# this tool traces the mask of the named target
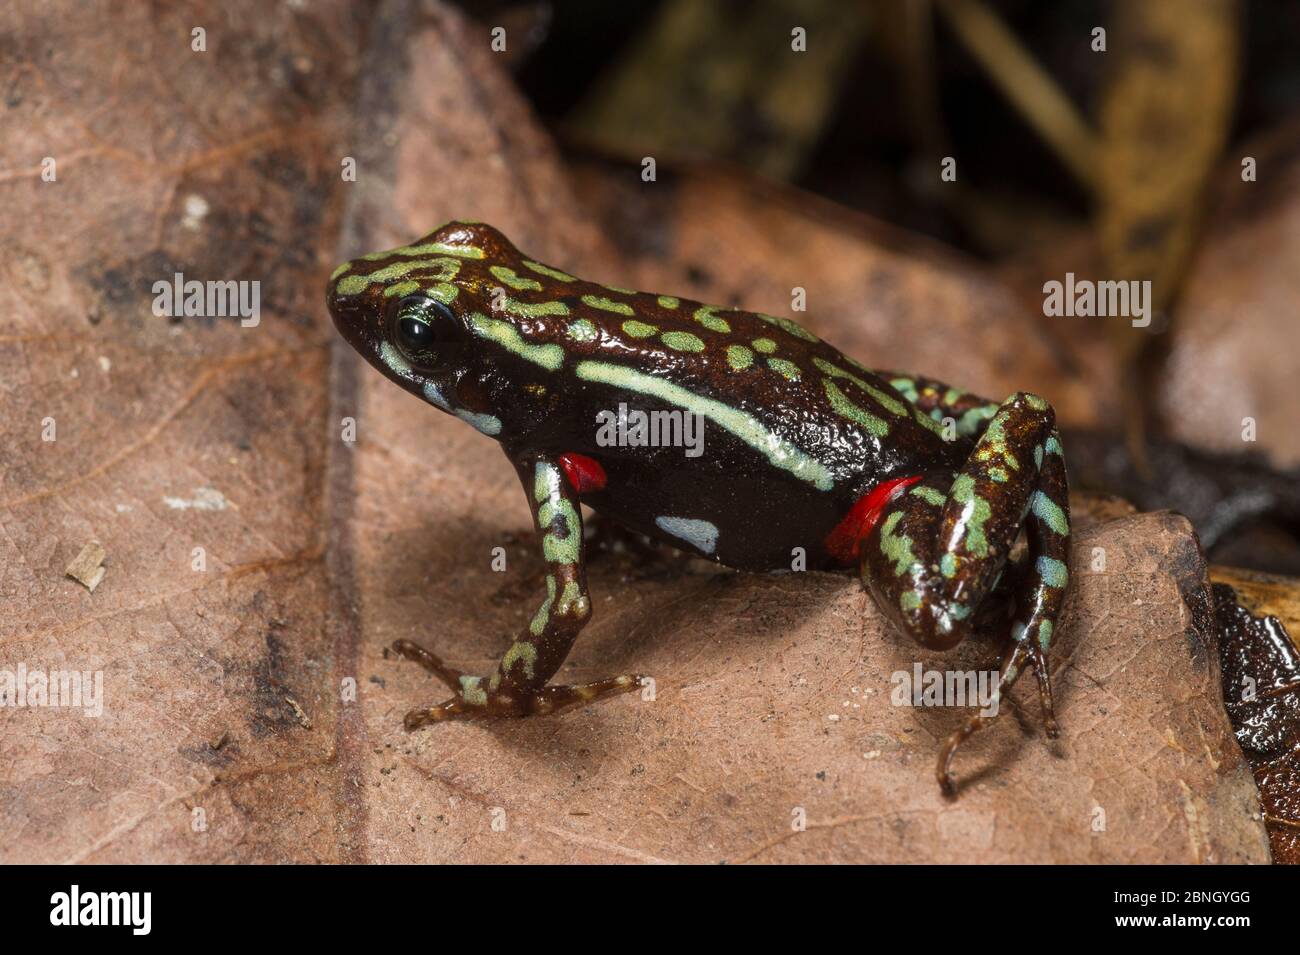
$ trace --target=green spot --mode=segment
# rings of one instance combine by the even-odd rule
[[[989,462],[999,458],[1014,470],[1020,470],[1019,461],[1009,449],[1005,427],[1007,414],[1000,412],[993,417],[980,440],[973,457],[978,461]]]
[[[1009,479],[1009,474],[1005,469],[998,467],[994,467],[989,470],[989,477],[994,481],[1000,483],[1006,483]]]
[[[1068,571],[1065,564],[1061,560],[1041,555],[1036,561],[1036,570],[1047,586],[1059,589],[1064,589],[1068,582]]]
[[[576,581],[570,580],[566,582],[564,590],[555,608],[558,614],[566,615],[576,608],[583,598]]]
[[[526,303],[507,297],[502,304],[502,310],[508,314],[523,318],[532,318],[546,316],[565,316],[569,314],[569,308],[564,302],[552,301],[536,303]]]
[[[1063,450],[1061,445],[1056,436],[1052,435],[1047,440],[1044,446],[1046,453],[1055,454],[1059,456],[1063,456]]]
[[[825,374],[850,381],[859,388],[865,392],[884,409],[895,416],[906,417],[908,413],[905,405],[901,401],[862,379],[816,356],[813,360],[815,366]]]
[[[658,398],[689,411],[703,415],[741,440],[763,456],[774,466],[789,472],[820,490],[831,490],[835,484],[826,466],[765,427],[760,421],[747,413],[716,400],[699,395],[656,376],[640,372],[634,369],[602,362],[582,361],[576,366],[576,375],[585,380],[606,384]]]
[[[1061,507],[1047,495],[1041,491],[1035,491],[1031,497],[1030,506],[1033,514],[1046,524],[1055,533],[1062,536],[1068,536],[1070,530],[1068,519]]]
[[[439,258],[400,261],[366,274],[347,275],[337,281],[336,292],[341,295],[355,295],[365,291],[371,284],[392,282],[407,279],[413,272],[430,272],[425,278],[434,283],[449,283],[455,278],[459,271],[461,263],[455,259]]]
[[[352,263],[348,262],[337,267],[330,275],[330,281],[332,282],[336,280],[350,269]]]
[[[614,301],[603,297],[591,295],[583,295],[581,301],[589,307],[618,314],[630,316],[635,314],[634,309],[628,304]]]
[[[549,623],[550,612],[556,593],[556,581],[554,576],[548,574],[546,580],[548,595],[530,623],[530,633],[535,636],[541,635]],[[502,669],[508,673],[513,661],[503,658],[502,663]],[[520,644],[516,643],[510,650],[514,651]],[[531,669],[531,661],[528,668]]]
[[[1044,449],[1042,445],[1037,445],[1033,451],[1034,460],[1036,468],[1041,468],[1044,453]]]
[[[534,501],[540,503],[554,496],[558,496],[561,485],[560,471],[555,467],[544,462],[538,462],[535,467],[534,478]]]
[[[1049,644],[1054,631],[1054,626],[1051,620],[1043,620],[1039,626],[1038,638],[1040,647],[1044,651],[1048,649]]]
[[[970,616],[971,610],[969,606],[953,601],[944,603],[943,607],[948,616],[957,621],[963,620]]]
[[[898,391],[909,401],[914,403],[919,401],[919,397],[914,380],[910,378],[900,378],[891,379],[890,383],[891,387]]]
[[[754,356],[753,352],[749,349],[742,345],[732,345],[727,347],[726,351],[726,355],[729,365],[733,370],[740,371],[749,367],[752,363]]]
[[[511,269],[503,266],[493,265],[489,270],[494,277],[504,284],[513,289],[519,290],[540,291],[543,285],[535,280],[520,276]]]
[[[576,281],[576,277],[537,262],[526,260],[522,264],[529,269],[537,273],[562,282],[571,282]]]
[[[432,255],[448,255],[463,258],[481,259],[485,258],[485,251],[479,247],[454,245],[436,242],[417,245],[404,246],[387,251],[372,253],[362,256],[362,260],[375,261],[391,257],[414,257]]]
[[[922,604],[922,598],[919,592],[913,589],[905,591],[900,595],[900,606],[904,612],[912,612],[920,608]]]
[[[618,294],[629,295],[635,295],[639,294],[637,290],[635,290],[609,285],[603,287]]]
[[[958,434],[964,437],[971,437],[977,434],[983,422],[993,417],[996,413],[996,405],[987,404],[966,410],[957,423]]]
[[[662,333],[660,339],[665,345],[677,351],[700,352],[705,349],[705,344],[702,339],[691,333],[676,331]]]
[[[553,465],[540,461],[535,465],[534,482],[534,500],[539,503],[536,514],[536,522],[539,529],[546,530],[542,541],[544,558],[550,563],[576,564],[579,560],[581,541],[581,526],[579,517],[572,502],[561,494],[562,480],[559,470]],[[562,537],[549,529],[558,517],[563,520],[566,534]],[[554,586],[552,582],[551,587],[552,596]]]
[[[705,306],[698,309],[694,314],[694,319],[707,328],[713,331],[725,334],[730,333],[731,329],[729,323],[714,314],[718,309],[712,306]]]
[[[573,504],[566,498],[558,497],[547,501],[538,508],[538,522],[541,527],[549,526],[558,515],[564,522],[566,529],[565,537],[561,537],[549,531],[543,538],[543,554],[546,560],[553,563],[574,564],[578,563],[580,554],[581,536],[579,519]]]
[[[679,308],[680,300],[675,297],[662,295],[657,298],[659,306],[670,310]]]
[[[811,342],[819,342],[818,338],[790,319],[757,312],[759,318],[780,328],[792,336]]]
[[[957,562],[956,555],[950,552],[945,552],[940,561],[940,569],[943,576],[950,579],[955,576],[957,569]]]
[[[505,321],[486,317],[480,313],[473,313],[469,320],[471,330],[480,337],[497,344],[518,356],[552,371],[558,370],[562,366],[565,352],[561,346],[554,344],[537,345],[525,341],[514,326]]]
[[[588,342],[596,340],[600,335],[595,325],[586,319],[579,319],[568,326],[567,333],[570,338],[579,342]]]
[[[534,674],[534,669],[537,656],[537,649],[532,643],[524,641],[516,641],[503,656],[500,665],[502,670],[508,673],[516,663],[522,663],[524,671],[525,680],[532,681]],[[535,631],[534,636],[541,632]]]
[[[1046,411],[1049,407],[1048,403],[1039,396],[1031,394],[1025,394],[1025,403],[1032,409],[1038,411]]]
[[[911,489],[911,494],[932,505],[941,507],[945,504],[947,499],[945,495],[932,487],[921,485]]]
[[[383,297],[388,298],[398,297],[407,295],[419,290],[421,286],[419,282],[414,280],[409,280],[393,284],[386,287],[383,292]],[[454,290],[453,286],[448,287]]]
[[[793,363],[787,360],[779,358],[769,358],[767,361],[768,366],[779,373],[788,380],[795,381],[799,380],[801,376],[800,368]]]
[[[752,341],[753,348],[757,351],[766,354],[770,354],[776,351],[777,347],[775,341],[767,338],[759,338]]]
[[[937,420],[926,414],[919,408],[913,405],[912,408],[912,416],[915,421],[930,431],[941,437],[945,437],[945,431],[943,426]]]
[[[479,706],[487,705],[487,692],[480,687],[481,677],[466,675],[462,675],[459,679],[461,686],[461,696],[468,704]]]
[[[959,518],[959,526],[964,528],[962,541],[966,549],[977,558],[988,557],[988,544],[984,527],[991,515],[991,509],[989,503],[974,493],[974,478],[969,474],[961,474],[953,483],[949,497],[966,506]]]
[[[885,421],[860,408],[845,396],[831,379],[825,378],[822,383],[833,410],[845,418],[858,424],[871,434],[879,438],[887,437],[889,429]]]
[[[627,334],[635,338],[646,338],[655,335],[658,331],[657,326],[634,320],[622,322],[622,330]]]
[[[895,562],[894,573],[899,576],[918,563],[914,554],[910,537],[903,535],[895,535],[894,531],[903,516],[902,512],[895,511],[886,518],[881,531],[881,551],[886,557]]]

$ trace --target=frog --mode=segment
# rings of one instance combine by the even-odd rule
[[[416,640],[398,639],[391,648],[448,684],[450,698],[406,713],[407,731],[446,721],[554,714],[638,689],[647,679],[631,672],[580,684],[551,683],[593,613],[584,542],[584,509],[610,525],[739,571],[788,572],[792,569],[855,571],[886,619],[923,648],[947,651],[975,632],[1021,537],[1024,549],[1000,626],[1001,660],[990,705],[964,721],[938,750],[935,774],[943,794],[956,794],[953,758],[963,741],[996,718],[1000,702],[1025,672],[1034,671],[1046,737],[1057,738],[1048,654],[1069,586],[1068,480],[1053,407],[1040,396],[1022,390],[997,403],[920,374],[868,368],[787,317],[592,282],[524,254],[489,223],[454,220],[405,246],[363,255],[339,266],[327,280],[327,306],[338,333],[362,358],[400,388],[498,442],[523,487],[545,572],[545,596],[489,675],[462,674]],[[610,415],[629,418],[626,409],[693,416],[703,429],[700,453],[686,453],[672,441],[610,440]]]

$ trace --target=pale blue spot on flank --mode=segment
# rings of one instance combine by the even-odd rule
[[[664,516],[656,517],[656,525],[667,533],[689,543],[702,553],[713,554],[719,533],[717,526],[706,520]]]

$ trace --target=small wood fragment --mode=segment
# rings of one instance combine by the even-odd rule
[[[312,722],[298,702],[294,698],[286,696],[285,701],[291,709],[299,723],[306,729],[312,729]]]
[[[83,584],[92,594],[107,572],[102,565],[106,555],[104,548],[95,540],[84,545],[80,552],[67,567],[65,574]]]

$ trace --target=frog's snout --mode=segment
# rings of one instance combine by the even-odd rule
[[[358,333],[365,320],[368,311],[365,291],[349,294],[341,290],[337,281],[330,281],[326,291],[326,303],[336,329],[351,343],[355,346]]]

